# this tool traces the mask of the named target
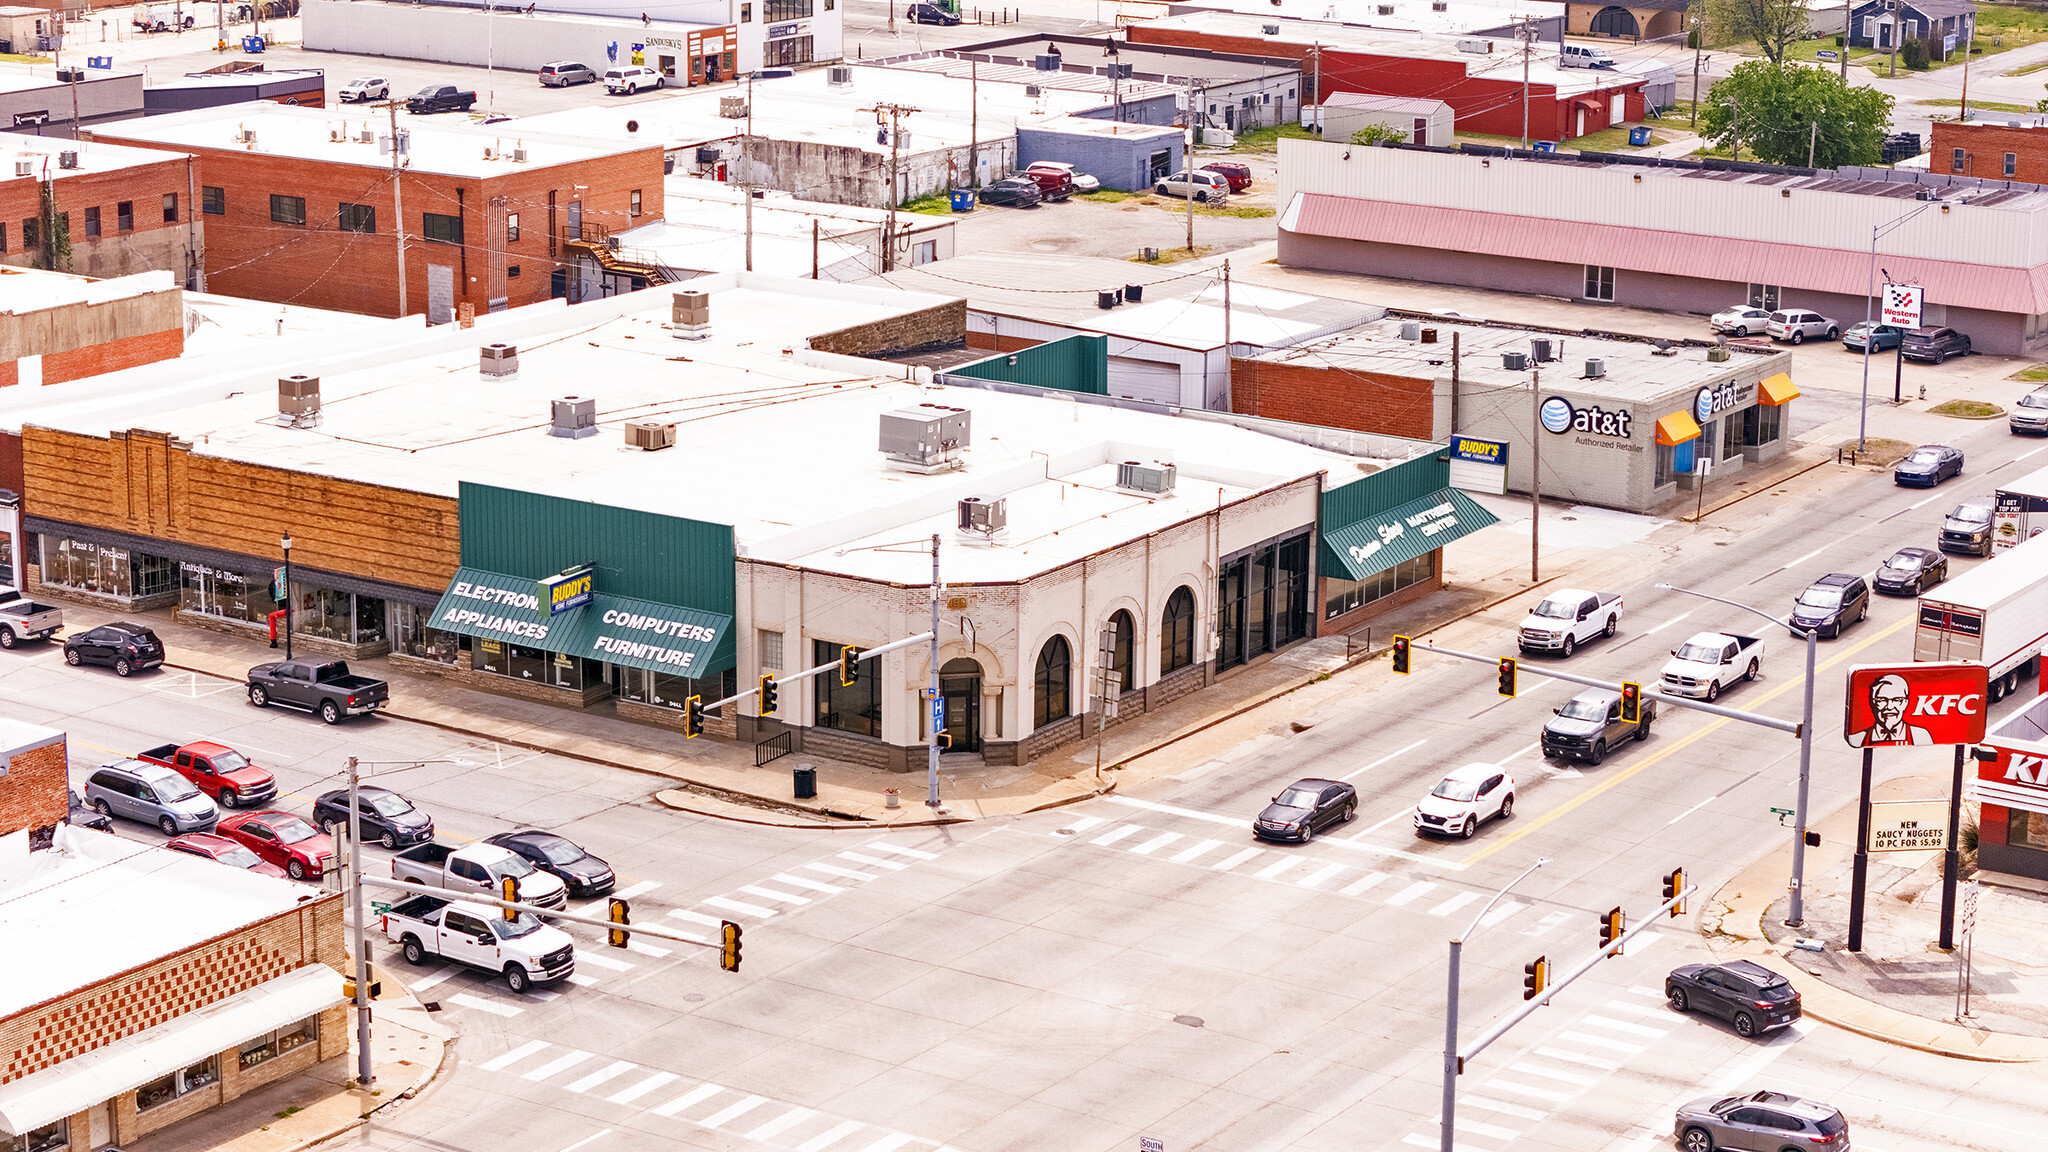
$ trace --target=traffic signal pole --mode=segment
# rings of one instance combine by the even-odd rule
[[[1463,1068],[1457,1053],[1458,1014],[1462,949],[1465,938],[1477,933],[1485,916],[1506,893],[1535,871],[1550,862],[1548,857],[1540,857],[1521,874],[1497,891],[1475,917],[1466,931],[1449,942],[1448,977],[1441,1129],[1441,1152],[1454,1152],[1456,1076]]]
[[[936,635],[936,630],[923,633],[874,648],[861,651],[856,656],[856,661],[863,661],[901,649],[932,641]],[[838,671],[842,665],[836,661],[782,676],[763,678],[772,681],[779,686],[798,682],[828,672]],[[757,686],[703,705],[706,710],[758,696],[760,690]]]
[[[1749,723],[1796,735],[1803,731],[1800,723],[1669,695],[1647,689],[1642,692],[1642,698]],[[1620,692],[1623,684],[1517,663],[1518,674],[1530,674]],[[1462,652],[1432,645],[1416,640],[1409,640],[1411,649],[1435,653],[1498,667],[1501,662],[1498,658]]]
[[[482,892],[461,892],[384,877],[364,876],[359,883],[403,890],[410,893],[497,907],[512,912],[528,912],[551,921],[566,921],[601,928],[608,932],[624,930],[630,935],[643,934],[691,946],[720,949],[720,942],[708,942],[689,933],[659,925],[628,925],[605,916],[595,916],[498,898]]]

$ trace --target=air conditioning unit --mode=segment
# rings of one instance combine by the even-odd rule
[[[716,147],[700,147],[695,150],[696,163],[701,165],[714,164],[720,162],[722,155],[720,149]]]
[[[927,473],[964,467],[963,451],[971,442],[971,413],[968,409],[926,403],[880,415],[879,446],[891,468]]]
[[[1422,326],[1419,321],[1410,320],[1402,323],[1400,327],[1400,338],[1405,341],[1416,341],[1420,339]]]
[[[320,378],[301,374],[278,378],[278,411],[280,416],[296,421],[303,418],[317,415],[321,410]]]
[[[1589,379],[1604,377],[1605,373],[1605,364],[1603,358],[1590,358],[1585,361],[1584,376]]]
[[[1448,5],[1447,0],[1433,0],[1432,5],[1432,11],[1441,12],[1447,11]]]
[[[619,251],[621,247],[621,243],[618,237],[607,235],[604,240],[606,248],[615,252]]]
[[[1377,6],[1377,13],[1382,16],[1391,16],[1395,14],[1395,6],[1390,4],[1382,4]]]
[[[721,96],[719,114],[722,118],[733,119],[746,119],[749,113],[747,101],[744,96]]]
[[[1531,358],[1533,362],[1539,364],[1546,363],[1552,360],[1552,348],[1553,342],[1548,338],[1534,338],[1530,340],[1531,350]]]
[[[343,127],[336,125],[329,125],[329,136],[330,142],[343,142],[345,138],[345,133]]]
[[[15,173],[17,177],[23,177],[32,176],[34,172],[35,160],[27,158],[17,158],[15,162]]]
[[[675,446],[677,425],[673,423],[643,422],[627,422],[624,427],[625,441],[628,447],[646,451],[655,451]]]
[[[553,400],[551,404],[552,416],[549,435],[562,438],[579,439],[597,435],[599,431],[596,425],[594,399],[574,396]]]
[[[853,84],[853,72],[851,66],[838,65],[828,68],[827,84],[834,87],[847,87]]]
[[[358,142],[365,144],[375,143],[378,137],[373,128],[366,124],[359,132],[357,138]]]
[[[1117,487],[1125,491],[1153,495],[1165,495],[1173,493],[1176,483],[1176,469],[1174,464],[1154,461],[1123,461],[1118,464]]]
[[[1724,344],[1707,348],[1706,359],[1710,362],[1728,362],[1732,357],[1732,350]]]
[[[1278,36],[1282,27],[1276,23],[1268,23],[1262,25],[1262,33],[1267,36]]]
[[[1034,99],[1042,96],[1042,90],[1041,86],[1034,84],[1027,84],[1024,89],[1025,97]]]
[[[479,364],[480,376],[497,379],[509,379],[518,375],[518,363],[516,346],[502,342],[481,346]]]
[[[252,144],[256,142],[257,138],[255,131],[244,127],[238,126],[236,141],[243,144]]]
[[[79,153],[74,150],[64,150],[59,152],[59,168],[64,169],[77,169],[79,165]]]
[[[1053,72],[1062,70],[1062,61],[1060,55],[1042,53],[1035,56],[1033,65],[1035,70]]]
[[[992,543],[1007,533],[1007,518],[1006,501],[1000,498],[967,497],[959,501],[957,508],[957,528],[962,537],[969,543]]]
[[[1459,52],[1471,54],[1491,54],[1493,46],[1492,40],[1480,39],[1461,39],[1456,42],[1456,47]]]
[[[483,151],[483,159],[489,161],[498,159],[499,154],[497,150],[487,146]]]
[[[515,163],[523,163],[527,162],[528,156],[527,150],[521,145],[514,148],[511,152],[511,160]]]
[[[709,310],[710,295],[704,291],[685,290],[673,293],[671,332],[677,339],[704,339],[710,334]]]
[[[1502,357],[1503,368],[1509,371],[1519,372],[1529,370],[1529,358],[1527,353],[1518,352],[1503,352]]]

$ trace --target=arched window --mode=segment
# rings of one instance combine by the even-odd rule
[[[1162,675],[1190,665],[1194,662],[1194,644],[1195,602],[1193,592],[1186,586],[1181,586],[1170,595],[1167,601],[1160,635]]]
[[[1134,638],[1135,634],[1134,619],[1128,611],[1120,610],[1112,614],[1109,623],[1113,638],[1111,669],[1121,676],[1118,693],[1130,691],[1138,686],[1135,677]]]
[[[1069,644],[1063,636],[1055,635],[1042,648],[1037,661],[1034,680],[1035,696],[1034,730],[1070,714],[1069,686],[1071,662]]]

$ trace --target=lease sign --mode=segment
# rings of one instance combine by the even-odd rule
[[[1986,725],[1987,670],[1983,664],[1964,662],[1930,662],[1895,665],[1868,665],[1851,668],[1848,678],[1844,735],[1852,748],[1973,744],[1983,741]]]

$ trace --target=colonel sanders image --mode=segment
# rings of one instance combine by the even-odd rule
[[[1869,702],[1874,722],[1870,728],[1850,734],[1849,743],[1852,747],[1874,747],[1908,745],[1931,745],[1935,743],[1927,729],[1905,723],[1906,712],[1911,699],[1911,691],[1903,676],[1885,675],[1874,681],[1870,687]]]

